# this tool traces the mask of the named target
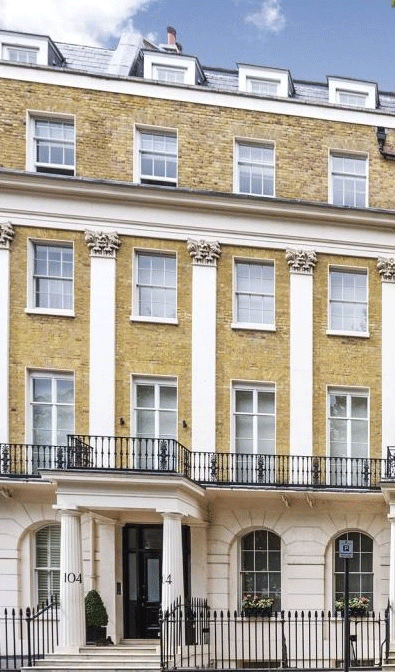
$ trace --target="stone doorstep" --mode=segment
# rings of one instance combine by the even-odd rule
[[[147,670],[160,670],[160,659],[159,644],[155,642],[151,644],[146,641],[137,641],[136,644],[122,643],[120,645],[107,647],[87,646],[82,647],[78,653],[57,653],[49,654],[35,665],[35,670],[45,672],[71,672],[75,670],[91,670],[97,672],[109,672],[125,672],[125,670],[133,670],[133,672],[143,672]],[[22,672],[31,672],[31,668],[22,668]]]

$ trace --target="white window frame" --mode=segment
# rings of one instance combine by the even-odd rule
[[[50,528],[57,528],[59,531],[59,558],[60,556],[60,527],[61,527],[59,523],[51,523],[35,530],[34,537],[34,587],[35,603],[41,605],[39,602],[38,585],[38,575],[39,571],[43,572],[45,571],[48,576],[55,572],[59,572],[59,591],[60,589],[60,560],[59,562],[59,566],[49,565],[46,567],[38,567],[37,550],[37,536],[43,529]],[[47,597],[48,603],[53,595],[49,593]],[[56,594],[57,600],[59,603],[60,594]]]
[[[155,404],[154,408],[155,420],[155,425],[154,438],[170,438],[168,437],[160,437],[159,432],[159,420],[160,406],[158,405],[160,388],[161,386],[166,387],[175,387],[177,394],[177,403],[175,411],[176,421],[176,432],[173,440],[178,440],[178,382],[177,377],[140,375],[133,374],[132,379],[132,416],[133,436],[137,436],[137,422],[136,418],[137,404],[137,385],[153,385],[155,389],[154,393],[155,397]]]
[[[368,108],[368,94],[363,92],[354,91],[345,89],[336,89],[336,100],[339,105],[351,107],[362,108]],[[347,100],[342,100],[343,96]],[[360,105],[358,101],[363,102]]]
[[[236,137],[234,140],[234,175],[233,186],[234,192],[246,196],[250,196],[266,198],[274,198],[276,194],[276,147],[274,142],[256,139]],[[273,164],[260,163],[256,165],[267,167],[268,166],[272,168],[273,174],[273,193],[263,194],[257,194],[253,192],[240,192],[240,183],[239,168],[241,161],[239,158],[239,152],[240,146],[247,146],[272,150],[273,160]],[[252,163],[247,165],[253,165]]]
[[[242,390],[253,392],[253,422],[253,452],[248,454],[257,455],[261,455],[257,452],[258,444],[258,419],[259,415],[270,415],[268,414],[257,414],[257,396],[258,392],[271,392],[274,396],[274,414],[272,414],[274,418],[274,449],[273,453],[264,453],[275,456],[277,447],[277,395],[276,384],[272,382],[245,381],[237,381],[233,380],[231,387],[231,419],[232,417],[231,440],[232,452],[236,455],[242,455],[243,453],[236,453],[236,392]]]
[[[333,569],[332,574],[333,596],[333,603],[331,610],[333,609],[336,598],[336,575],[338,574],[344,576],[344,569],[340,572],[336,572],[336,564],[335,557],[338,550],[340,539],[349,539],[348,535],[352,533],[362,535],[369,539],[372,543],[372,553],[371,551],[372,568],[372,572],[365,572],[361,571],[357,572],[352,572],[350,569],[350,574],[356,574],[360,577],[364,575],[372,575],[372,599],[369,606],[369,611],[374,611],[375,591],[375,574],[376,576],[375,567],[375,547],[374,538],[366,532],[358,529],[348,529],[338,534],[337,534],[333,540],[332,549],[332,557]],[[354,547],[354,553],[360,558],[362,551],[356,552]],[[366,592],[357,592],[359,597],[366,595]],[[350,589],[350,597],[352,597],[352,592]]]
[[[242,542],[245,537],[252,532],[258,532],[262,531],[267,533],[271,533],[280,539],[280,571],[276,572],[273,570],[267,570],[264,574],[276,573],[280,573],[281,587],[279,595],[277,593],[277,604],[273,604],[273,611],[281,611],[281,603],[284,596],[282,595],[284,576],[284,559],[283,544],[281,536],[278,533],[271,529],[263,527],[258,527],[249,531],[245,532],[238,538],[237,551],[237,558],[238,592],[240,597],[238,601],[238,609],[241,609],[241,604],[244,596],[242,582],[243,584],[242,577],[243,572],[242,567]],[[257,574],[256,569],[252,573]],[[256,553],[256,549],[254,546],[254,553]],[[253,596],[256,593],[252,592]]]
[[[132,275],[133,279],[132,302],[132,312],[130,320],[134,322],[146,322],[170,324],[178,325],[178,309],[177,305],[178,301],[178,256],[175,250],[170,250],[143,248],[134,248],[133,252]],[[175,310],[176,316],[175,318],[156,316],[145,316],[139,314],[139,284],[138,280],[139,258],[141,255],[162,257],[175,258],[176,267],[175,303]]]
[[[276,271],[275,260],[271,259],[255,258],[243,258],[235,257],[233,260],[233,290],[232,294],[233,298],[233,321],[231,325],[233,329],[249,329],[265,331],[276,331]],[[260,294],[259,292],[250,292],[251,294],[255,294],[261,296],[273,296],[273,323],[260,323],[242,322],[238,321],[238,295],[239,293],[237,287],[237,266],[244,263],[245,264],[261,266],[267,266],[273,268],[273,295]]]
[[[13,63],[17,63],[25,65],[36,65],[38,60],[39,48],[35,48],[23,45],[11,44],[7,44],[3,43],[2,48],[2,59],[9,61]],[[27,58],[26,60],[22,60],[10,58],[10,51],[14,51],[20,54],[26,54]],[[29,56],[34,56],[33,60],[29,60]]]
[[[48,37],[36,35],[31,35],[24,33],[19,33],[12,31],[0,31],[0,56],[3,60],[7,61],[9,65],[15,65],[16,63],[5,58],[6,54],[5,51],[8,47],[18,49],[35,51],[37,54],[37,64],[20,63],[17,65],[22,66],[34,67],[36,64],[45,66],[52,65],[49,61],[50,48],[54,50],[54,45]]]
[[[328,301],[327,305],[328,315],[327,321],[328,327],[326,331],[327,335],[333,335],[348,336],[360,338],[370,338],[369,327],[369,272],[367,267],[331,266],[328,267]],[[358,331],[336,330],[331,327],[331,304],[332,300],[331,295],[331,272],[338,272],[343,274],[360,275],[366,277],[366,331]],[[364,302],[356,302],[361,304]]]
[[[370,388],[328,385],[326,392],[327,397],[326,400],[327,432],[327,457],[335,457],[331,455],[330,428],[330,423],[331,419],[330,410],[330,395],[333,394],[347,397],[347,416],[339,418],[347,421],[347,436],[346,443],[347,455],[343,457],[356,457],[351,454],[351,422],[354,419],[351,415],[351,399],[354,397],[360,397],[367,400],[367,416],[366,420],[368,432],[367,436],[368,450],[367,460],[370,456]],[[356,419],[360,420],[362,418],[354,418]]]
[[[75,317],[74,308],[75,271],[75,255],[74,242],[58,240],[32,238],[27,240],[27,305],[25,312],[29,314],[37,314],[61,316],[71,317]],[[34,250],[36,245],[55,247],[66,247],[72,249],[73,259],[73,274],[71,279],[72,285],[72,309],[60,309],[37,307],[35,305],[34,272]]]
[[[281,84],[281,81],[276,79],[260,77],[246,77],[246,86],[248,92],[254,95],[268,97],[278,97]],[[255,85],[263,90],[253,90]],[[264,89],[267,87],[267,90]]]
[[[53,396],[54,384],[54,380],[63,379],[72,380],[74,385],[73,392],[74,392],[73,405],[73,426],[71,430],[71,434],[75,434],[75,377],[74,372],[68,371],[33,369],[26,369],[26,442],[29,446],[28,451],[28,460],[30,465],[35,469],[35,465],[37,461],[32,449],[33,441],[33,380],[39,378],[52,378],[52,384],[51,395]],[[54,442],[55,435],[57,430],[56,419],[53,413],[52,418],[52,442],[50,446],[49,452],[45,454],[45,461],[55,464],[57,456],[56,453],[56,441]],[[58,403],[54,402],[52,396],[51,406],[52,410]],[[39,453],[39,459],[44,456],[44,454]]]
[[[328,200],[330,204],[338,205],[338,207],[365,208],[369,207],[369,154],[367,153],[343,151],[345,150],[330,149],[328,157],[328,174],[329,178],[328,185]],[[364,177],[365,183],[365,203],[363,206],[357,205],[334,204],[333,181],[334,174],[346,176],[349,175],[351,178],[360,179]],[[363,160],[366,168],[364,176],[360,176],[346,173],[335,173],[333,169],[333,158],[339,158]]]
[[[185,68],[161,64],[152,64],[152,72],[153,78],[161,83],[180,84],[184,84],[187,76],[187,69]],[[176,77],[173,80],[172,76],[176,76],[177,75],[182,75],[179,82]]]
[[[133,177],[134,183],[156,186],[178,186],[178,167],[179,163],[178,150],[178,130],[174,128],[157,127],[149,126],[135,125],[134,130],[134,144]],[[167,135],[175,138],[176,142],[176,151],[175,155],[176,159],[176,178],[166,178],[151,176],[145,176],[141,174],[141,163],[140,159],[142,150],[141,147],[141,133],[163,135]]]
[[[55,175],[63,177],[72,177],[76,175],[76,115],[54,113],[46,111],[28,110],[27,113],[26,126],[27,130],[26,137],[26,170],[32,172],[37,172],[43,175]],[[46,172],[41,172],[37,169],[37,165],[35,153],[36,152],[35,135],[35,122],[38,120],[71,123],[74,129],[74,141],[73,145],[74,159],[74,166],[63,166],[63,164],[44,164],[50,169],[52,165],[55,170]],[[63,168],[71,174],[65,174],[57,172],[56,169],[62,170]]]

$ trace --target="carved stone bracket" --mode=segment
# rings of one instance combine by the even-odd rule
[[[317,262],[317,257],[314,250],[294,249],[286,249],[286,260],[288,264],[290,272],[293,273],[312,275],[315,266]]]
[[[91,251],[91,256],[93,257],[116,258],[116,253],[120,246],[121,242],[117,233],[113,232],[96,231],[86,230],[85,233],[85,240]]]
[[[9,249],[15,233],[14,229],[10,221],[5,223],[0,223],[0,249]]]
[[[217,266],[217,261],[221,255],[221,249],[218,241],[213,241],[211,242],[202,240],[196,241],[191,239],[187,241],[187,249],[194,263],[192,264],[208,266]]]
[[[382,280],[382,282],[386,282],[395,283],[395,257],[378,257],[377,267]]]

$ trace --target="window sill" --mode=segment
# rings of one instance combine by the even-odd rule
[[[71,317],[75,317],[75,314],[73,310],[50,309],[40,308],[26,308],[25,311],[26,314],[32,314],[43,315],[54,316]]]
[[[178,325],[178,318],[168,318],[154,317],[142,316],[138,316],[130,315],[130,322],[156,323],[165,324]]]
[[[277,330],[276,329],[275,325],[268,325],[244,323],[232,323],[231,326],[232,329],[241,330],[246,330],[263,331],[274,332]]]
[[[327,329],[326,332],[327,335],[345,337],[361,338],[365,338],[365,339],[370,337],[370,333],[368,332],[361,332],[343,331],[339,331]]]

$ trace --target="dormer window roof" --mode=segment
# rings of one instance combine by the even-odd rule
[[[149,79],[164,83],[193,85],[202,83],[205,79],[203,71],[197,59],[191,56],[186,56],[176,53],[165,53],[160,51],[148,50],[143,50],[143,58],[144,66],[143,71],[144,75],[144,79]]]
[[[376,109],[378,105],[378,88],[376,83],[337,77],[327,77],[328,82],[329,102],[333,104],[350,107],[372,109]]]
[[[278,69],[262,66],[238,64],[239,80],[239,90],[243,92],[250,93],[255,95],[268,96],[287,98],[293,95],[294,89],[291,75],[288,70]]]
[[[39,35],[0,30],[0,58],[5,61],[28,65],[42,65],[49,66],[62,64],[64,60],[62,55],[58,48],[48,36],[43,36]]]

